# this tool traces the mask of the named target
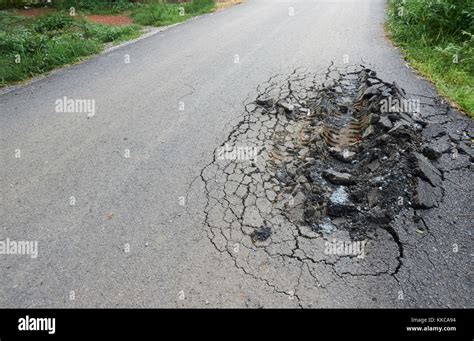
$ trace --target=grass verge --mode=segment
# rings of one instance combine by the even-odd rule
[[[192,2],[182,3],[183,4],[165,3],[146,4],[142,5],[139,4],[132,10],[131,15],[132,19],[138,24],[150,26],[160,26],[174,24],[188,19],[194,16],[210,12],[215,8],[215,0],[193,0]]]
[[[60,13],[47,14],[36,18],[19,17],[8,11],[0,11],[0,86],[8,85],[46,72],[58,67],[76,62],[85,57],[100,52],[103,48],[105,43],[127,40],[139,36],[140,32],[138,25],[113,26],[94,24],[82,19],[76,19],[66,14]]]
[[[132,39],[138,37],[141,32],[141,25],[152,26],[170,25],[213,10],[215,6],[215,0],[195,0],[181,4],[169,3],[162,3],[158,0],[152,0],[148,3],[134,3],[124,0],[120,0],[113,2],[90,0],[64,0],[56,2],[52,2],[57,11],[36,17],[25,17],[17,15],[11,10],[0,11],[0,87],[10,85],[65,65],[73,63],[101,51],[106,43],[114,43]],[[124,26],[112,26],[93,23],[84,19],[91,14],[125,14],[130,16],[136,24]],[[75,16],[69,16],[71,7],[75,8]]]
[[[401,49],[410,64],[433,83],[441,94],[456,105],[470,116],[474,117],[474,24],[474,2],[467,0],[440,0],[436,1],[426,0],[389,0],[388,9],[388,19],[386,27],[390,37]]]

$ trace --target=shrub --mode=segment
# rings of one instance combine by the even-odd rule
[[[155,26],[168,25],[185,19],[180,15],[180,6],[172,4],[151,4],[136,8],[132,13],[132,17],[134,21],[142,25],[157,25]]]
[[[187,13],[192,14],[199,14],[207,12],[212,9],[215,5],[215,0],[193,0],[190,2],[185,4],[184,6]]]
[[[73,24],[73,18],[68,15],[56,13],[52,13],[54,14],[49,14],[41,16],[36,19],[33,24],[33,29],[37,32],[43,33],[65,29]]]

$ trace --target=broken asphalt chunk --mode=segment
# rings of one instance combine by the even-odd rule
[[[335,171],[336,170],[328,169],[330,170],[325,170],[322,172],[322,176],[327,180],[333,184],[338,185],[351,185],[355,183],[351,175],[347,173],[343,173]]]
[[[439,187],[434,187],[427,182],[419,178],[417,178],[416,188],[415,193],[413,200],[412,205],[415,208],[427,209],[430,208],[437,207],[439,201],[442,196],[442,191]]]
[[[330,195],[327,209],[328,211],[328,215],[334,217],[339,217],[344,216],[351,212],[355,211],[355,206],[351,203],[349,199],[349,195],[343,186],[340,186]]]
[[[378,122],[381,127],[385,130],[390,130],[393,126],[393,124],[387,116],[382,116],[381,118],[380,116],[379,122]]]
[[[431,185],[441,187],[442,183],[441,172],[434,166],[432,164],[426,157],[419,153],[415,152],[413,154],[416,160],[415,169],[415,174],[419,176],[430,183]]]
[[[458,149],[461,154],[464,154],[469,156],[471,162],[473,162],[474,160],[474,154],[472,146],[470,146],[466,143],[464,142],[460,142],[458,145]]]
[[[274,105],[274,100],[270,97],[266,96],[262,96],[257,98],[256,103],[263,106],[266,106],[270,107]]]
[[[450,140],[448,136],[444,136],[440,138],[433,141],[431,141],[426,145],[424,146],[423,150],[423,154],[430,159],[434,160],[439,158],[442,154],[449,152],[451,148]]]
[[[280,107],[284,109],[287,113],[291,113],[295,110],[295,106],[294,105],[289,103],[285,101],[280,101],[276,104]]]
[[[267,240],[271,235],[271,229],[268,227],[260,227],[253,231],[250,236],[253,242],[263,242]]]

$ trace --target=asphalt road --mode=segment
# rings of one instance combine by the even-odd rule
[[[396,280],[393,276],[346,278],[329,290],[305,294],[305,287],[314,286],[310,278],[300,277],[297,287],[282,287],[259,277],[246,274],[209,242],[204,224],[203,206],[206,199],[199,172],[212,160],[214,151],[244,112],[244,103],[255,97],[257,86],[276,74],[288,74],[298,66],[316,70],[327,67],[331,62],[364,64],[378,71],[379,77],[400,83],[408,92],[430,96],[435,94],[431,86],[412,72],[385,37],[383,28],[385,0],[345,1],[289,1],[249,0],[244,3],[170,28],[150,37],[122,47],[0,95],[0,182],[1,212],[0,239],[38,241],[39,254],[36,259],[18,255],[1,255],[0,307],[188,307],[407,306],[456,307],[472,306],[469,263],[472,240],[468,217],[452,218],[453,212],[469,205],[469,187],[450,185],[445,192],[455,199],[446,200],[444,211],[434,213],[431,231],[435,237],[425,239],[422,250],[407,247],[407,261]],[[65,97],[72,99],[90,99],[95,101],[96,114],[55,112],[55,102]],[[459,181],[473,175],[461,167],[453,171]],[[459,244],[460,252],[449,252],[454,242]],[[287,292],[296,288],[298,300]],[[400,299],[400,286],[406,295]]]

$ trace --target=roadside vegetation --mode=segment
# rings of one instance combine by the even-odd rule
[[[389,0],[388,21],[386,26],[391,39],[401,48],[410,64],[422,74],[432,81],[437,88],[439,93],[455,103],[472,117],[474,116],[474,1],[470,0]]]
[[[8,12],[0,12],[0,85],[7,85],[51,70],[57,67],[76,62],[82,58],[101,51],[105,43],[129,39],[139,36],[139,28],[135,24],[121,27],[94,24],[82,19],[74,19],[69,15],[61,13],[46,14],[35,19],[26,17],[17,16]]]
[[[0,0],[4,9],[0,11],[0,86],[9,85],[49,71],[62,66],[73,63],[103,50],[106,43],[115,43],[135,38],[140,35],[142,26],[161,26],[176,23],[213,10],[215,4],[215,0],[195,0],[183,3],[165,3],[157,0],[144,3],[132,2],[123,0],[111,1],[83,0],[68,0],[44,2],[49,5],[48,10],[34,16],[24,16],[15,8],[16,4],[24,5],[24,1],[12,0]],[[89,20],[89,15],[119,15],[132,19],[131,24],[121,25],[113,25],[101,24]],[[40,4],[40,8],[45,9],[44,4]]]
[[[180,4],[175,3],[140,4],[132,10],[131,15],[135,22],[142,25],[157,26],[168,25],[186,20],[194,16],[209,12],[214,9],[215,4],[215,0],[193,0],[195,1]]]

